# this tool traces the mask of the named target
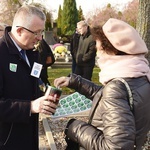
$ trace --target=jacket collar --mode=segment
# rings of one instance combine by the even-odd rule
[[[88,25],[87,30],[87,32],[83,35],[83,39],[87,38],[90,34],[91,35],[90,29]]]

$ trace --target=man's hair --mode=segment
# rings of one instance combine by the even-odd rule
[[[78,27],[78,25],[81,26],[88,26],[88,25],[85,20],[81,20],[83,21],[79,21],[77,24]]]
[[[29,27],[33,16],[38,16],[41,20],[45,21],[46,19],[46,17],[42,10],[41,10],[38,8],[32,5],[23,5],[23,6],[19,8],[14,17],[13,24],[13,26],[18,26],[16,25],[27,27]]]

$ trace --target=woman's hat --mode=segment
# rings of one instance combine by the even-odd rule
[[[103,25],[103,31],[105,35],[113,46],[120,51],[130,54],[134,54],[147,53],[148,51],[147,47],[145,43],[142,39],[137,31],[131,26],[123,21],[117,19],[111,18]]]

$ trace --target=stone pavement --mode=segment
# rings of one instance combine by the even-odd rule
[[[49,146],[47,138],[44,130],[42,118],[40,113],[39,118],[39,150],[50,150],[50,146]]]

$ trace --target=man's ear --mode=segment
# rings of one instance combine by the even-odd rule
[[[20,36],[22,31],[22,27],[21,29],[20,27],[16,29],[17,34]]]

